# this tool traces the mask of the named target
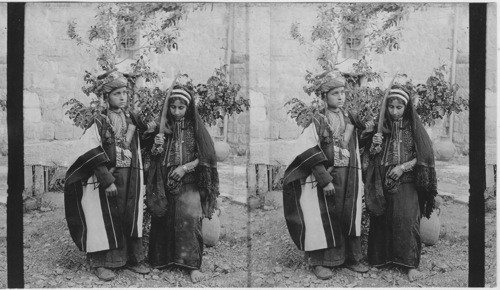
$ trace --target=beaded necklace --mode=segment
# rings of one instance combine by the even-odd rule
[[[121,110],[118,111],[108,110],[108,116],[110,120],[112,128],[115,134],[115,138],[120,141],[123,142],[127,130],[127,126],[126,119],[124,112]]]

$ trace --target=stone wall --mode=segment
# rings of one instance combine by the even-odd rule
[[[301,131],[287,115],[283,104],[294,96],[308,102],[314,98],[305,94],[302,89],[305,84],[304,76],[307,70],[318,71],[315,51],[307,46],[301,46],[290,35],[290,28],[293,22],[299,22],[306,37],[316,19],[317,4],[289,3],[253,4],[250,9],[249,29],[250,81],[251,118],[250,139],[251,164],[286,164],[291,160],[287,148],[291,148]],[[410,14],[403,22],[401,26],[404,32],[400,50],[371,56],[374,69],[381,72],[388,83],[396,71],[406,73],[415,83],[424,82],[436,67],[444,63],[451,67],[454,4],[431,4],[427,9]],[[458,50],[460,59],[468,59],[468,6],[460,3],[456,8],[460,13],[458,25]],[[465,94],[468,94],[468,60],[463,67],[457,68],[457,80],[463,87]],[[429,128],[429,132],[433,139],[437,139],[442,133],[443,122],[438,122],[434,128]],[[468,134],[468,126],[458,122],[461,126],[455,126],[455,130],[464,135]],[[467,121],[468,114],[461,114],[455,118]],[[460,142],[469,143],[463,137]]]
[[[242,86],[239,96],[248,98],[246,80],[246,57],[240,58],[242,49],[240,45],[244,29],[244,24],[239,17],[239,12],[235,10],[234,25],[233,31],[229,30],[230,13],[231,5],[224,3],[209,4],[202,10],[189,13],[187,19],[180,22],[181,35],[179,39],[179,50],[167,52],[162,55],[152,55],[151,62],[153,66],[165,79],[164,84],[169,85],[175,73],[179,71],[187,73],[195,83],[204,82],[213,74],[214,69],[226,63],[230,64],[229,71],[229,80]],[[229,118],[228,127],[228,143],[237,151],[246,153],[248,145],[249,113],[245,112]],[[218,139],[222,139],[222,128],[223,122],[219,122],[219,124],[210,128],[211,135]]]
[[[25,163],[30,164],[55,165],[67,166],[69,148],[79,145],[77,139],[81,136],[82,130],[75,127],[66,115],[63,103],[74,97],[85,103],[90,99],[80,90],[84,83],[83,74],[85,70],[100,73],[95,60],[96,56],[95,50],[90,50],[83,46],[77,46],[75,42],[68,37],[66,32],[69,21],[76,20],[78,33],[85,35],[93,20],[98,3],[27,3],[26,8],[25,77],[24,105],[26,156]],[[180,23],[179,50],[151,56],[151,64],[164,80],[157,85],[164,88],[168,86],[177,72],[188,73],[195,83],[204,82],[211,76],[215,69],[230,59],[232,64],[230,68],[230,81],[235,82],[246,80],[244,66],[245,62],[232,57],[234,49],[226,59],[228,36],[228,6],[224,3],[206,4],[205,9],[189,13]],[[228,142],[241,153],[246,153],[248,144],[249,112],[229,118]],[[0,42],[0,69],[5,69],[6,42]],[[6,90],[5,80],[6,74],[0,72],[0,94]],[[221,132],[217,126],[208,129],[216,140]],[[247,97],[246,83],[242,83],[241,96]],[[0,13],[6,16],[6,4],[0,4]],[[6,131],[6,122],[1,121],[0,126],[0,133]],[[6,142],[6,134],[0,134],[0,146]],[[6,25],[6,17],[0,17],[0,27]],[[123,62],[119,68],[126,71],[129,63]],[[6,31],[2,29],[0,36],[6,39]],[[235,31],[234,36],[239,37],[241,31]],[[0,112],[0,119],[6,113]]]
[[[250,164],[286,164],[289,160],[287,148],[293,145],[300,132],[295,122],[287,116],[284,104],[293,97],[308,100],[313,99],[305,94],[302,89],[305,83],[304,76],[307,69],[317,69],[314,52],[305,46],[301,46],[290,35],[290,26],[295,21],[299,21],[303,27],[310,27],[314,22],[316,5],[299,3],[266,4],[252,5],[250,9],[249,30],[249,42],[250,65],[249,69],[251,110],[250,111],[251,124],[250,133]]]
[[[73,97],[86,102],[86,97],[80,90],[83,84],[83,72],[93,60],[93,55],[78,47],[69,38],[66,33],[68,22],[73,19],[79,23],[86,23],[92,16],[94,4],[86,3],[71,4],[65,3],[30,3],[26,5],[25,44],[25,75],[24,108],[25,126],[24,131],[26,143],[43,141],[64,140],[76,139],[83,131],[72,125],[72,121],[65,116],[62,104]]]

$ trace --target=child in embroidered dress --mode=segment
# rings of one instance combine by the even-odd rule
[[[436,178],[434,167],[434,159],[431,141],[416,112],[409,94],[403,87],[393,86],[389,93],[386,104],[384,120],[382,132],[373,135],[371,145],[369,143],[370,156],[370,162],[379,167],[386,204],[385,212],[379,216],[371,215],[368,243],[368,257],[371,264],[378,267],[393,263],[407,269],[409,280],[414,281],[422,276],[418,270],[421,252],[420,223],[421,215],[429,216],[433,209],[434,203],[434,197],[437,193]]]

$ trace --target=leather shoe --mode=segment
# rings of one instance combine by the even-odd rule
[[[103,267],[99,267],[94,270],[95,275],[101,280],[106,281],[110,281],[114,279],[115,277],[115,275],[113,271],[109,269]]]
[[[126,268],[136,273],[141,274],[148,274],[150,271],[151,270],[147,267],[143,265],[138,263],[139,264],[131,265],[126,265]]]
[[[314,266],[313,271],[313,272],[316,276],[318,279],[325,280],[330,279],[332,276],[333,278],[333,272],[329,269],[325,267],[321,266]]]
[[[365,273],[369,271],[369,267],[359,262],[353,262],[355,263],[350,263],[345,265],[345,267],[353,271],[360,273]]]

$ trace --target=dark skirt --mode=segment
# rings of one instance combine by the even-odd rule
[[[202,228],[202,210],[200,193],[196,184],[182,184],[177,195],[169,197],[168,210],[166,215],[160,218],[152,217],[150,234],[148,258],[150,263],[153,267],[160,268],[175,265],[185,267],[191,269],[200,269],[202,260],[203,245]]]
[[[123,247],[115,249],[104,251],[89,253],[87,253],[87,259],[91,267],[98,267],[115,268],[124,266],[128,262],[131,264],[135,264],[141,261],[143,257],[143,253],[142,238],[135,238],[124,236],[123,239],[125,243]],[[119,213],[123,221],[125,221],[127,206],[130,184],[129,185],[130,175],[130,168],[116,168],[112,175],[115,179],[114,183],[117,188],[116,204],[117,204]],[[122,226],[126,228],[125,222]]]
[[[399,185],[399,191],[395,194],[385,193],[387,205],[385,214],[377,217],[373,216],[370,219],[370,227],[368,241],[368,258],[371,265],[380,266],[388,263],[392,263],[410,268],[418,268],[420,260],[421,250],[420,221],[421,216],[419,207],[418,196],[414,183],[403,183]]]

